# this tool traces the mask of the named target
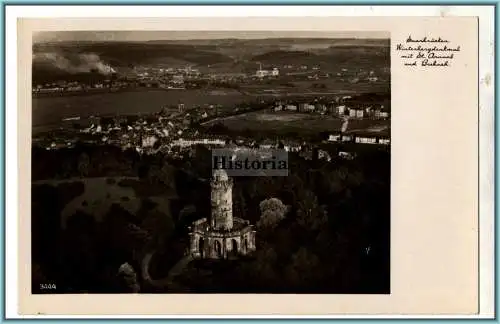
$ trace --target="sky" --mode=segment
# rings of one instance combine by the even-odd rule
[[[138,41],[161,40],[177,40],[200,39],[223,39],[228,38],[251,39],[278,38],[367,38],[389,39],[389,35],[387,32],[369,31],[334,31],[330,32],[306,31],[51,31],[49,32],[37,32],[33,33],[33,41],[37,43],[39,42],[68,41]]]

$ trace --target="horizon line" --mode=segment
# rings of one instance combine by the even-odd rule
[[[290,31],[258,31],[254,30],[242,31],[210,30],[212,31],[130,31],[96,31],[77,30],[73,31],[41,31],[33,33],[33,43],[47,42],[76,41],[107,41],[136,42],[159,41],[186,41],[249,40],[297,39],[320,39],[324,40],[333,39],[390,39],[390,33],[381,31]]]
[[[63,42],[119,42],[123,43],[146,42],[154,42],[158,41],[171,42],[194,41],[209,41],[232,40],[262,40],[285,39],[307,39],[330,40],[335,40],[340,39],[347,40],[351,39],[368,40],[390,40],[390,37],[385,38],[381,37],[380,38],[368,37],[269,37],[265,38],[209,38],[199,38],[177,39],[160,39],[138,40],[123,40],[115,39],[103,40],[99,39],[91,40],[87,39],[83,40],[47,40],[33,41],[33,43],[40,43]]]

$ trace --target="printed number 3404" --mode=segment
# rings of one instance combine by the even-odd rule
[[[40,284],[40,289],[43,290],[54,290],[56,289],[56,285],[54,284]]]

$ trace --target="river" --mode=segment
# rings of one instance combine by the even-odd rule
[[[78,116],[84,118],[97,114],[101,115],[120,114],[147,113],[158,112],[166,105],[170,105],[175,106],[179,103],[184,103],[186,108],[197,105],[201,106],[207,104],[228,106],[232,106],[243,101],[248,97],[236,91],[216,91],[216,92],[201,90],[162,90],[153,89],[149,90],[112,93],[102,93],[76,96],[46,97],[32,98],[32,123],[33,127],[57,123],[64,118]]]

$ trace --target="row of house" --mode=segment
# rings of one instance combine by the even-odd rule
[[[179,139],[172,141],[171,146],[186,147],[197,145],[218,146],[224,146],[226,143],[226,141],[221,139],[215,138],[209,138],[187,139],[179,138]]]
[[[374,117],[377,119],[387,119],[389,118],[389,114],[387,111],[383,111],[383,106],[379,109],[374,109],[370,106],[363,109],[361,108],[356,109],[354,108],[346,108],[344,105],[343,108],[336,111],[337,114],[341,115],[345,115],[348,110],[348,116],[351,118],[355,118]]]
[[[319,104],[302,103],[298,104],[289,104],[283,105],[279,104],[273,107],[273,111],[278,112],[278,111],[305,112],[315,112],[324,113],[328,112],[340,116],[347,116],[351,118],[356,118],[361,119],[367,117],[373,117],[377,119],[388,119],[390,115],[388,111],[384,111],[384,106],[376,107],[370,106],[363,108],[351,108],[344,105],[332,105],[328,106],[324,104]]]
[[[386,145],[390,145],[390,138],[387,136],[371,136],[365,135],[343,134],[330,134],[327,141],[330,142],[354,143],[365,144],[373,144]]]
[[[278,77],[279,75],[279,70],[278,68],[274,68],[271,70],[266,70],[262,69],[262,65],[260,65],[259,69],[256,71],[255,76],[259,78],[270,77]]]

